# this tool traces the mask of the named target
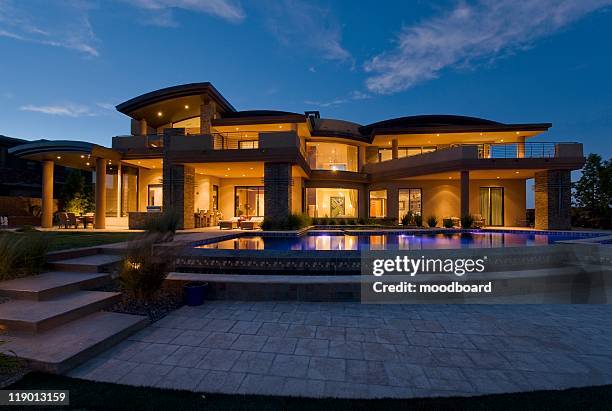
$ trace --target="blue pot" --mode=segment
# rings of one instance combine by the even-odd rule
[[[203,304],[205,299],[206,293],[208,287],[208,283],[204,282],[194,282],[184,285],[184,296],[186,305],[191,306],[199,306]]]

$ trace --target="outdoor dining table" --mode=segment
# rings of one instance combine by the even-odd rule
[[[94,215],[84,215],[80,216],[77,216],[77,221],[80,223],[82,223],[84,228],[87,228],[87,224],[91,224],[93,228],[94,222]]]

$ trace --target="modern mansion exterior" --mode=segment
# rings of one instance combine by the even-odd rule
[[[397,118],[363,126],[347,121],[320,118],[318,112],[294,113],[268,110],[238,111],[209,83],[195,83],[166,88],[139,96],[118,105],[117,110],[131,118],[131,135],[113,138],[112,148],[76,141],[38,141],[11,148],[11,154],[43,162],[43,227],[52,227],[53,171],[55,164],[95,171],[95,228],[103,228],[107,225],[138,226],[152,209],[179,210],[181,228],[194,228],[197,213],[214,211],[225,219],[242,216],[284,217],[291,213],[305,213],[313,217],[364,218],[400,218],[409,211],[426,217],[434,215],[439,219],[479,213],[487,226],[525,226],[526,179],[535,178],[535,228],[540,229],[567,229],[570,225],[570,171],[580,168],[584,162],[582,144],[531,142],[527,140],[548,130],[552,124],[506,124],[470,117],[442,115],[428,115]]]

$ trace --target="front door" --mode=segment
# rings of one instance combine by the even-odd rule
[[[490,226],[504,226],[504,192],[502,187],[480,187],[480,206],[481,214],[485,221],[485,225]]]

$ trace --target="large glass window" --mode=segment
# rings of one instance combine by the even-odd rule
[[[358,147],[351,145],[336,143],[330,143],[326,142],[314,143],[310,142],[306,144],[308,162],[311,169],[347,171],[358,172]]]
[[[504,220],[503,216],[504,212],[504,193],[502,187],[480,187],[480,205],[481,215],[485,221],[485,225],[494,226],[504,226]]]
[[[138,210],[138,169],[134,167],[122,166],[121,171],[121,217],[126,217],[128,212],[134,212]]]
[[[149,184],[148,187],[148,195],[147,206],[152,206],[161,207],[163,203],[163,188],[162,184]]]
[[[422,192],[420,188],[409,188],[405,189],[398,189],[399,211],[398,218],[401,220],[403,216],[410,212],[414,215],[422,215]]]
[[[431,152],[436,150],[436,146],[429,146],[425,147],[398,147],[398,158],[408,157],[425,153]],[[379,148],[378,155],[378,161],[380,162],[387,161],[392,159],[392,148]]]
[[[333,188],[305,188],[305,197],[306,213],[311,217],[349,218],[356,218],[358,214],[358,189]]]
[[[213,210],[217,211],[219,209],[219,205],[218,201],[219,197],[219,189],[218,185],[213,185],[212,192],[212,204]]]
[[[106,217],[117,217],[118,207],[118,198],[119,194],[118,189],[118,167],[115,165],[107,165],[106,170]]]
[[[387,190],[376,190],[374,191],[370,191],[369,198],[370,196],[369,215],[372,218],[383,218],[387,216]]]
[[[242,216],[246,217],[257,216],[264,216],[264,186],[235,186],[235,210],[234,215],[238,217]]]

